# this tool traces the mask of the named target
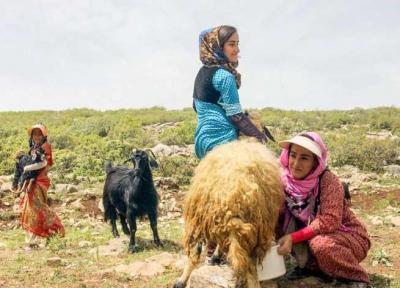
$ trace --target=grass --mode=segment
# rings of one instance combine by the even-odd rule
[[[36,283],[41,283],[40,287],[126,287],[129,283],[129,287],[144,287],[167,287],[172,281],[178,277],[179,271],[168,269],[162,275],[148,279],[134,279],[130,276],[111,272],[103,272],[119,264],[128,264],[135,261],[140,261],[163,252],[176,253],[181,250],[178,239],[182,239],[182,225],[175,221],[169,221],[158,224],[159,233],[164,245],[161,249],[151,243],[152,235],[148,221],[138,222],[137,242],[139,249],[139,253],[129,254],[126,249],[120,256],[100,256],[96,253],[89,253],[93,249],[101,245],[105,245],[112,237],[109,224],[87,219],[80,220],[78,227],[71,225],[65,218],[66,238],[52,237],[46,247],[27,253],[22,250],[24,243],[24,232],[20,229],[2,231],[0,241],[6,245],[7,250],[0,250],[0,260],[3,266],[0,270],[0,283],[7,283],[7,287],[17,287],[21,285],[28,287],[35,287]],[[58,267],[50,267],[46,260],[52,257],[61,257],[62,265]],[[91,242],[88,246],[78,245],[83,241]],[[165,239],[177,239],[177,243]],[[92,282],[88,279],[98,279],[98,282]]]

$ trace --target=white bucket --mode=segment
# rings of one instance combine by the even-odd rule
[[[258,277],[259,281],[262,281],[271,279],[279,277],[285,274],[286,273],[286,269],[284,260],[283,256],[282,256],[277,253],[277,249],[280,245],[274,245],[266,255],[261,265],[257,265],[257,269]]]

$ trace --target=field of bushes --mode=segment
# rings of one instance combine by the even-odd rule
[[[66,180],[85,179],[89,181],[100,181],[104,179],[103,165],[105,158],[122,163],[134,148],[152,147],[160,142],[169,145],[179,145],[192,144],[197,117],[191,108],[180,110],[169,110],[159,107],[146,109],[127,109],[111,111],[98,111],[87,109],[78,109],[58,111],[10,112],[0,112],[0,175],[13,174],[14,156],[18,150],[27,150],[28,136],[25,130],[34,123],[41,122],[47,125],[54,151],[55,164],[52,170],[52,177],[55,182],[62,182]],[[309,130],[320,132],[325,140],[330,150],[330,166],[354,165],[363,171],[383,172],[383,167],[392,164],[400,164],[400,108],[388,107],[370,109],[356,109],[344,111],[292,111],[267,108],[256,111],[279,141],[298,132]],[[165,176],[177,176],[182,184],[187,184],[190,179],[192,167],[196,165],[196,160],[175,156],[166,158],[162,168],[157,172]],[[158,132],[147,128],[160,123],[176,123]],[[268,143],[269,147],[275,151],[280,151],[275,143]],[[387,136],[381,137],[372,135],[383,132]]]
[[[147,219],[139,221],[138,240],[140,252],[133,255],[127,252],[125,237],[119,239],[116,255],[102,255],[103,248],[115,249],[108,223],[104,223],[100,205],[104,175],[104,160],[109,159],[117,163],[123,162],[134,148],[151,148],[158,144],[185,146],[193,144],[193,136],[196,124],[196,116],[191,108],[173,111],[158,107],[148,109],[105,111],[78,109],[60,111],[0,112],[0,181],[0,192],[0,261],[3,265],[0,271],[0,287],[109,287],[169,287],[181,272],[179,268],[169,268],[155,276],[147,277],[132,276],[130,265],[144,261],[163,252],[177,259],[182,255],[180,243],[183,235],[183,223],[181,217],[182,200],[198,161],[186,146],[190,156],[177,153],[158,159],[161,168],[154,171],[155,176],[159,176],[157,190],[161,196],[159,231],[165,247],[159,248],[151,243],[151,234]],[[258,113],[278,141],[305,130],[320,132],[330,149],[329,165],[351,184],[353,209],[367,226],[372,242],[372,246],[368,256],[362,263],[370,275],[374,288],[400,287],[400,254],[398,249],[400,221],[399,175],[400,155],[400,108],[383,107],[371,109],[356,109],[345,111],[290,111],[267,108],[251,112]],[[27,128],[39,121],[48,126],[55,164],[50,171],[53,186],[49,193],[51,206],[61,218],[67,231],[65,238],[54,237],[44,247],[28,253],[23,250],[24,232],[19,226],[18,198],[7,188],[14,170],[14,158],[17,151],[27,150],[28,142]],[[314,286],[295,282],[291,284],[282,280],[278,287],[329,287],[317,282]],[[67,183],[76,188],[76,192],[63,192],[56,187]],[[279,154],[278,144],[269,142],[268,147]],[[388,167],[394,167],[398,174],[386,173]],[[122,266],[129,270],[122,273],[114,270]],[[60,263],[52,264],[55,258]]]

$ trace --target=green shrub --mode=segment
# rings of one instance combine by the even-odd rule
[[[159,169],[156,173],[156,175],[164,177],[172,177],[178,180],[178,184],[182,185],[186,185],[190,183],[190,180],[193,175],[194,169],[198,165],[198,160],[193,157],[187,157],[176,155],[173,156],[160,158],[158,161],[159,165]]]

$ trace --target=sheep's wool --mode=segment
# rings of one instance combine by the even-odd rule
[[[233,266],[243,266],[249,263],[242,263],[240,255],[242,251],[261,262],[270,247],[274,236],[274,231],[282,201],[283,189],[280,178],[281,172],[276,157],[262,144],[245,140],[240,140],[221,145],[213,150],[201,161],[196,169],[190,188],[185,200],[184,210],[185,228],[184,246],[188,254],[193,243],[211,241],[220,245],[224,251],[228,253],[228,257]],[[231,251],[239,247],[241,251]]]

